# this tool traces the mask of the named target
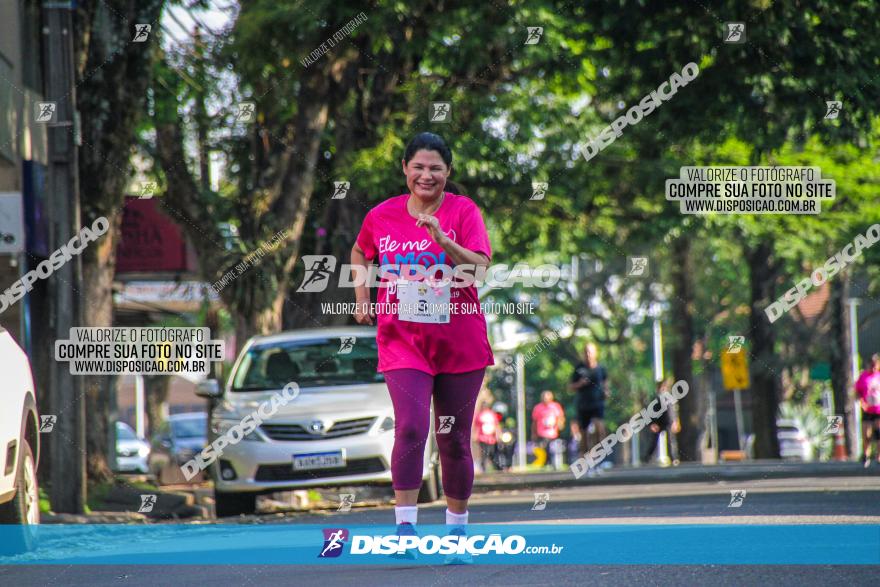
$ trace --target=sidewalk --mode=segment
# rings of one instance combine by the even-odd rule
[[[723,481],[810,477],[877,477],[880,486],[880,466],[875,465],[866,469],[858,462],[825,462],[807,463],[772,461],[751,461],[709,465],[694,463],[683,463],[675,467],[644,466],[635,468],[629,467],[603,470],[595,477],[583,476],[577,480],[569,469],[559,471],[492,473],[475,476],[474,492],[479,492],[523,488],[587,486],[592,485],[644,484]]]

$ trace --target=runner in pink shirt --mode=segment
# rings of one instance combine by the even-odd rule
[[[495,457],[495,453],[500,434],[500,427],[501,415],[493,410],[488,402],[484,402],[476,415],[474,423],[474,427],[477,433],[477,440],[480,447],[480,470],[485,473],[489,471],[489,464],[494,462]]]
[[[880,354],[874,354],[871,358],[871,367],[861,373],[855,385],[856,394],[860,401],[862,412],[862,426],[864,438],[862,460],[865,467],[871,466],[871,455],[870,446],[873,440],[874,448],[873,455],[880,464]]]
[[[447,181],[452,167],[452,154],[442,138],[432,133],[420,133],[407,145],[402,164],[410,193],[393,197],[372,208],[365,218],[352,250],[351,264],[366,267],[369,260],[380,265],[381,286],[377,296],[379,310],[375,316],[369,309],[370,293],[366,285],[356,287],[356,322],[370,325],[376,317],[379,360],[378,371],[384,373],[395,411],[395,438],[391,464],[398,525],[417,523],[417,499],[422,480],[423,456],[430,425],[430,400],[434,402],[436,436],[442,467],[442,483],[447,503],[447,524],[460,528],[467,524],[467,503],[472,491],[474,471],[471,449],[471,430],[476,400],[487,366],[495,364],[475,286],[457,287],[416,281],[405,265],[418,265],[423,267],[467,265],[488,267],[492,253],[489,238],[478,206]]]
[[[537,447],[544,449],[547,453],[549,462],[550,447],[553,440],[557,439],[565,421],[564,411],[561,405],[555,401],[552,391],[546,390],[541,395],[542,401],[534,406],[532,413],[532,435]]]

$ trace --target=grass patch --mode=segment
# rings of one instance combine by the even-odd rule
[[[50,501],[48,495],[44,490],[41,485],[39,488],[39,508],[41,514],[47,514],[52,513]]]
[[[111,481],[92,484],[89,483],[87,501],[85,507],[86,513],[90,513],[93,511],[102,511],[113,508],[106,508],[106,499],[111,490],[118,484],[127,486],[145,492],[159,492],[158,486],[146,481],[124,481],[120,478],[115,478]]]

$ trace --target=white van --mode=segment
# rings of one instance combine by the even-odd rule
[[[40,523],[39,496],[36,470],[39,461],[40,439],[40,421],[37,410],[35,389],[28,357],[5,329],[0,326],[0,372],[2,379],[0,386],[0,524],[14,524],[21,530],[13,533],[13,544],[4,546],[4,550],[18,551],[29,547],[32,538],[27,526]]]
[[[291,331],[269,336],[257,336],[247,342],[234,365],[224,390],[215,379],[200,384],[197,394],[218,400],[211,417],[211,442],[230,431],[292,381],[301,389],[295,399],[277,407],[277,411],[239,442],[226,446],[210,468],[214,482],[217,517],[254,512],[257,494],[294,489],[371,484],[389,485],[391,481],[390,463],[394,437],[394,417],[392,403],[382,374],[376,372],[378,354],[375,327],[356,326]],[[421,503],[440,498],[441,488],[438,453],[431,433],[423,461],[423,484],[418,498]]]

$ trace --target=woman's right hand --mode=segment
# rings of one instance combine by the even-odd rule
[[[353,315],[357,323],[363,325],[373,325],[373,319],[375,315],[370,308],[370,302],[368,298],[367,300],[360,300],[356,301],[355,311]]]

